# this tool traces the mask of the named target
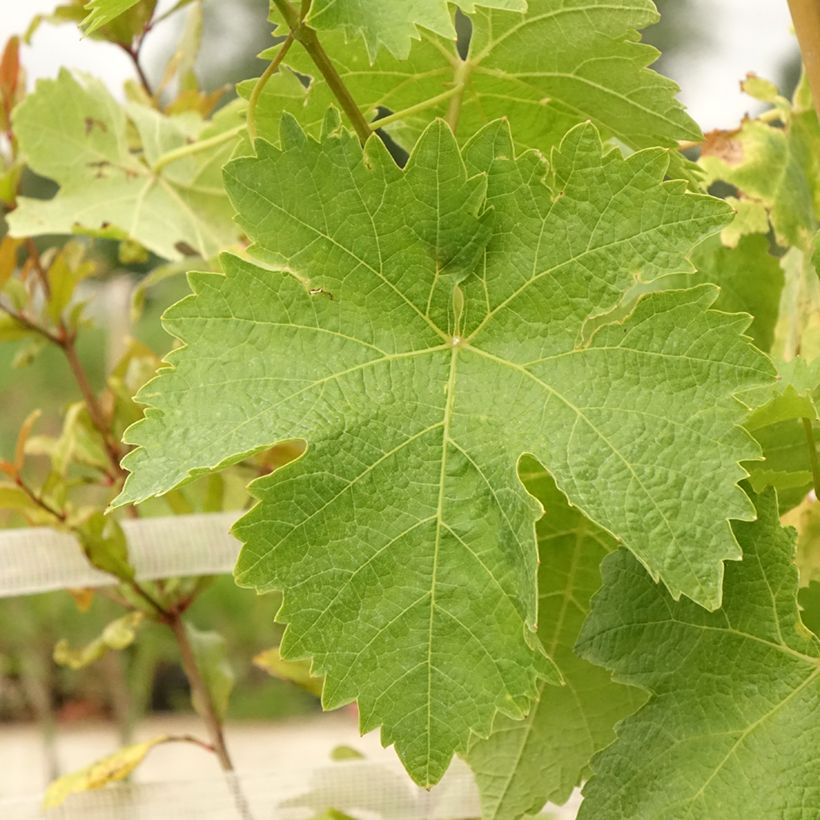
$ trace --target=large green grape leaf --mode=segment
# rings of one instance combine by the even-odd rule
[[[649,689],[653,694],[647,705],[619,725],[617,741],[593,760],[593,776],[585,786],[580,818],[622,818],[656,820],[663,818],[759,818],[815,816],[820,797],[816,776],[817,750],[820,739],[820,641],[801,624],[798,607],[793,532],[780,527],[775,494],[770,491],[757,499],[758,521],[734,525],[745,560],[727,566],[723,609],[711,614],[687,601],[675,602],[650,579],[634,559],[622,550],[603,560],[603,589],[593,600],[590,616],[582,631],[579,648],[585,657],[614,671],[617,680]]]
[[[209,259],[221,249],[238,241],[239,233],[232,219],[233,211],[222,184],[221,169],[237,142],[233,139],[181,158],[156,171],[153,167],[163,153],[224,132],[237,125],[235,105],[230,107],[209,124],[193,114],[168,117],[146,106],[131,104],[123,109],[99,80],[62,70],[56,80],[39,80],[36,90],[15,109],[13,130],[32,170],[57,182],[61,190],[49,201],[20,197],[16,208],[7,218],[12,236],[80,233],[133,239],[165,259],[177,259],[192,253]],[[134,146],[129,135],[129,125],[134,126],[140,142]]]
[[[347,131],[314,142],[286,117],[281,150],[258,140],[256,156],[229,162],[225,181],[256,258],[282,269],[278,272],[226,255],[223,275],[192,275],[194,294],[167,313],[167,327],[188,346],[170,357],[173,365],[139,394],[147,415],[127,436],[138,448],[123,462],[132,472],[118,504],[161,494],[193,474],[231,463],[277,441],[300,438],[309,444],[304,457],[252,486],[259,503],[235,528],[245,545],[236,570],[238,581],[261,590],[285,588],[283,655],[314,658],[314,673],[326,676],[324,703],[333,707],[358,698],[364,729],[380,724],[416,780],[432,784],[472,733],[487,735],[496,710],[521,717],[548,667],[533,646],[537,602],[534,524],[541,511],[517,478],[516,463],[528,451],[545,464],[573,505],[625,543],[673,591],[715,608],[719,603],[724,559],[741,556],[726,518],[748,519],[754,511],[736,482],[745,475],[737,461],[756,456],[756,445],[737,425],[742,408],[731,394],[771,378],[769,362],[741,334],[749,318],[708,310],[717,293],[710,287],[648,295],[626,319],[587,332],[587,321],[614,308],[634,281],[686,269],[689,248],[726,221],[728,208],[717,200],[687,193],[683,183],[663,183],[667,153],[657,148],[623,159],[617,151],[605,151],[592,125],[569,133],[549,172],[535,151],[516,158],[506,123],[489,125],[460,153],[451,131],[440,121],[427,130],[403,172],[375,138],[365,152]]]
[[[362,34],[370,56],[375,57],[380,47],[384,46],[395,58],[402,59],[407,58],[411,45],[411,40],[418,37],[420,27],[454,40],[456,34],[447,0],[404,0],[400,5],[385,3],[380,0],[315,0],[311,4],[307,19],[308,23],[319,30],[330,29],[342,29],[350,40],[350,34]],[[453,0],[464,12],[471,12],[478,6],[521,12],[527,8],[527,0]]]
[[[542,697],[524,720],[515,721],[499,715],[489,738],[471,743],[466,759],[474,770],[482,799],[482,818],[518,818],[539,811],[546,802],[563,803],[586,772],[592,756],[614,739],[613,725],[639,707],[646,698],[642,690],[613,683],[609,674],[577,656],[573,649],[593,595],[600,585],[599,563],[616,545],[611,537],[569,506],[547,473],[531,460],[523,461],[520,475],[528,491],[542,503],[546,512],[536,525],[539,548],[539,637],[563,676],[563,687],[543,687]]]
[[[589,119],[607,136],[615,136],[630,147],[675,146],[680,139],[699,139],[700,131],[675,98],[676,84],[647,68],[657,55],[657,50],[639,43],[636,31],[658,20],[652,0],[529,0],[526,16],[502,11],[477,11],[473,17],[473,33],[467,60],[462,60],[452,41],[426,33],[404,62],[384,52],[371,64],[365,48],[345,41],[343,34],[322,33],[322,42],[358,104],[372,117],[380,107],[395,112],[414,109],[387,130],[400,142],[409,146],[434,117],[447,115],[460,134],[469,136],[494,117],[507,116],[518,144],[545,150],[556,144],[570,127]],[[317,133],[332,95],[305,53],[296,46],[289,53],[286,62],[302,76],[312,78],[307,89],[292,71],[284,70],[267,83],[257,111],[260,133],[274,142],[278,137],[278,123],[282,110],[292,111],[313,133]],[[428,107],[414,108],[425,100],[460,89],[457,93]],[[242,93],[249,96],[252,82],[239,86]]]

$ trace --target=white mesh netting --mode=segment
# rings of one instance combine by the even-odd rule
[[[232,570],[240,545],[228,532],[238,513],[221,513],[171,516],[122,521],[122,525],[127,539],[130,559],[140,580],[225,573]],[[112,585],[112,577],[93,568],[85,558],[79,545],[72,535],[43,527],[0,530],[0,598],[57,590]]]

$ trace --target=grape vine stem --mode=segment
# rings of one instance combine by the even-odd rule
[[[247,129],[250,140],[254,141],[257,135],[256,120],[256,109],[263,90],[271,76],[276,73],[295,40],[292,30],[277,52],[274,58],[269,64],[254,86],[248,102],[247,121]]]
[[[371,128],[376,129],[405,119],[410,116],[428,109],[442,102],[452,98],[462,93],[464,88],[462,84],[458,84],[442,93],[409,107],[377,119],[373,121]]]
[[[187,144],[160,155],[152,167],[152,172],[157,173],[170,163],[191,155],[216,147],[237,137],[245,131],[247,127],[243,124],[222,132],[212,137]],[[250,121],[247,128],[250,130]]]
[[[287,0],[272,0],[289,27],[294,40],[300,43],[309,55],[336,98],[363,145],[372,134],[372,129],[338,72],[335,66],[322,46],[315,30],[309,27],[304,21],[310,5],[309,0],[303,1],[301,13],[297,13]]]

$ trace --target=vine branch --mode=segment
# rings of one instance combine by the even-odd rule
[[[124,52],[126,53],[131,61],[136,73],[141,86],[147,95],[153,99],[154,93],[151,85],[145,73],[140,60],[140,52],[143,40],[141,39],[136,47],[133,47],[123,43],[119,44]]]
[[[788,0],[789,6],[811,91],[816,111],[820,117],[820,4],[815,0]]]
[[[218,715],[210,692],[200,672],[184,621],[179,613],[173,613],[167,622],[173,632],[180,651],[183,668],[194,696],[202,709],[202,717],[204,722],[215,753],[223,770],[228,771],[233,771],[234,767],[224,740],[222,725]]]

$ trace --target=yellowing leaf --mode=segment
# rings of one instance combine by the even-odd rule
[[[222,185],[221,166],[236,145],[238,120],[235,107],[226,108],[210,123],[193,114],[167,117],[148,107],[131,102],[125,111],[99,80],[62,70],[56,80],[40,80],[35,91],[15,110],[14,125],[21,149],[33,170],[56,181],[61,188],[53,199],[43,201],[21,196],[17,208],[8,217],[11,234],[17,236],[81,233],[120,239],[131,238],[165,259],[179,259],[192,251],[206,258],[237,241],[239,235],[232,221],[232,212]],[[163,155],[199,139],[206,139],[227,133],[228,137],[209,148],[182,157],[156,169]],[[142,157],[134,152],[129,139],[129,126],[137,129],[143,149]]]
[[[146,756],[155,746],[167,742],[170,738],[164,734],[147,741],[127,746],[78,771],[65,775],[52,782],[47,788],[44,800],[44,808],[49,809],[58,807],[72,794],[99,789],[111,783],[125,779],[140,765]]]

